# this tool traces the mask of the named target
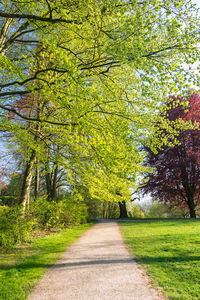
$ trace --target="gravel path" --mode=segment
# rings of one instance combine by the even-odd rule
[[[35,288],[29,299],[30,300],[110,300],[155,300],[164,299],[158,292],[150,286],[148,278],[143,271],[132,258],[124,245],[117,223],[113,222],[98,223],[89,230],[65,252],[62,258],[51,268],[46,272],[44,277]]]

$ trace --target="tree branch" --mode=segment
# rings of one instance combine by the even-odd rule
[[[81,24],[81,22],[79,22],[76,20],[68,20],[60,18],[56,18],[54,19],[50,17],[44,17],[30,14],[26,14],[10,13],[5,12],[0,10],[0,17],[8,18],[19,19],[35,20],[38,21],[46,22],[54,24],[55,23],[60,23],[77,24]]]
[[[71,125],[74,126],[78,125],[78,123],[68,122],[67,123],[61,122],[57,122],[46,120],[41,120],[40,118],[36,118],[28,117],[24,115],[23,115],[16,110],[16,109],[5,106],[1,104],[0,103],[0,108],[1,108],[7,111],[11,112],[15,114],[21,118],[25,120],[37,122],[42,123],[46,123],[54,125],[63,126],[67,126]]]
[[[35,72],[34,76],[33,76],[22,81],[15,81],[8,83],[4,84],[0,84],[0,88],[4,88],[15,85],[23,86],[25,84],[36,79],[44,80],[41,77],[41,79],[36,76],[40,74],[40,73],[44,73],[49,71],[53,71],[59,73],[63,73],[63,74],[69,71],[64,69],[59,69],[51,67],[52,68],[48,68],[41,70],[39,70]],[[0,93],[0,96],[4,96],[6,95],[1,95],[4,93]],[[24,93],[26,93],[25,90]],[[11,94],[10,94],[8,95],[13,95]],[[27,92],[28,94],[28,91]]]

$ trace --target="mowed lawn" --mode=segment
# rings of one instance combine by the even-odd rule
[[[61,256],[68,246],[76,240],[87,230],[94,224],[91,223],[72,227],[64,230],[59,233],[53,233],[47,236],[33,240],[33,242],[19,246],[7,252],[0,252],[0,300],[23,300],[27,298],[35,284],[43,275],[47,268],[53,265]]]
[[[147,221],[128,223],[120,223],[122,234],[126,243],[138,262],[143,265],[155,284],[161,286],[165,294],[170,299],[200,299],[200,220],[176,220],[174,221]]]

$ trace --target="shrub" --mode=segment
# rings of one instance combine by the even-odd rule
[[[6,249],[12,248],[15,245],[22,242],[27,239],[32,229],[38,227],[47,230],[57,230],[61,229],[66,226],[71,225],[75,225],[87,222],[87,207],[82,201],[81,197],[68,197],[67,199],[63,195],[58,201],[54,201],[48,202],[45,198],[41,198],[36,201],[32,203],[29,209],[23,217],[23,211],[21,206],[13,208],[6,206],[0,206],[0,247]]]
[[[46,229],[60,229],[68,225],[74,225],[87,222],[87,208],[85,204],[79,199],[75,199],[71,197],[66,199],[63,195],[58,201],[48,201],[43,198],[38,199],[34,204],[34,212],[38,222],[39,227]]]
[[[155,201],[154,201],[149,208],[145,215],[146,218],[164,218],[168,217],[168,206],[166,204]]]
[[[30,216],[23,216],[22,213],[22,209],[20,206],[15,208],[11,208],[4,206],[0,206],[0,247],[7,249],[11,248],[15,245],[19,243],[20,243],[26,239],[34,224],[33,225],[33,220],[28,217]]]

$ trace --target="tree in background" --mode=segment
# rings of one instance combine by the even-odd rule
[[[141,207],[139,206],[141,205],[136,204],[132,202],[133,203],[129,203],[128,206],[128,215],[133,218],[144,218],[145,214],[144,216],[144,212],[143,212]]]
[[[101,203],[101,207],[99,216],[106,219],[115,219],[119,218],[120,213],[119,208],[119,207],[118,203],[114,202],[110,202],[104,201],[106,202]]]
[[[199,129],[200,119],[200,94],[193,93],[186,98],[182,97],[171,97],[171,101],[167,105],[167,109],[163,116],[174,125],[180,118],[185,122],[188,121],[195,125],[197,129],[181,129],[177,132],[176,139],[176,144],[172,147],[166,146],[161,149],[157,149],[157,153],[155,153],[149,148],[147,148],[147,160],[146,164],[154,170],[153,172],[147,175],[148,180],[147,184],[142,187],[143,193],[150,193],[152,197],[164,202],[169,203],[173,206],[187,207],[190,213],[190,218],[196,218],[196,213],[195,209],[200,201],[200,133]],[[163,135],[168,139],[170,139],[170,133],[166,130],[158,129],[157,136],[162,136]],[[188,103],[188,107],[185,107],[184,102],[186,99]],[[179,103],[177,107],[177,102]]]
[[[5,187],[1,189],[0,194],[0,199],[1,199],[3,204],[5,205],[12,206],[19,204],[19,197],[21,192],[22,182],[23,177],[22,177],[21,173],[13,173],[10,177],[10,182]]]

